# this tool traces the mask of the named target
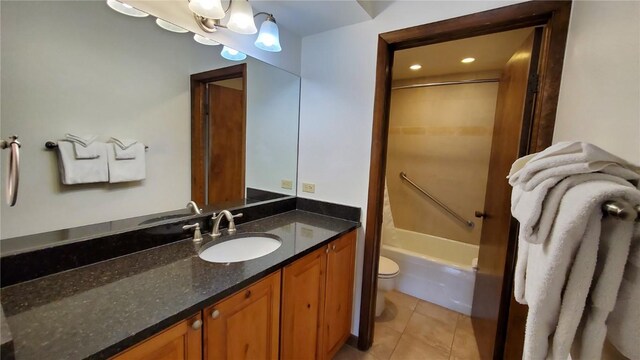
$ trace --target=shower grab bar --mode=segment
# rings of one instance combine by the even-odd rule
[[[473,221],[467,220],[461,216],[451,209],[441,201],[433,196],[410,179],[407,176],[405,172],[400,172],[400,178],[406,181],[419,191],[446,211],[456,219],[467,226],[468,228],[473,229],[475,225]]]
[[[452,85],[474,84],[481,83],[487,83],[498,82],[501,80],[498,78],[489,78],[487,79],[475,79],[467,80],[451,81],[447,81],[428,83],[421,83],[417,84],[396,86],[392,87],[392,90],[409,89],[427,87],[445,86]]]

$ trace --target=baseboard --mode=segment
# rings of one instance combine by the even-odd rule
[[[345,343],[357,349],[358,347],[358,336],[351,334],[350,335]]]

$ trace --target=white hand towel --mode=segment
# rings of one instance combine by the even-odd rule
[[[116,148],[118,148],[118,144],[112,144],[109,147],[108,156],[109,178],[109,183],[117,183],[122,182],[137,181],[145,179],[146,175],[145,146],[141,143],[135,143],[130,147],[135,153],[135,159],[124,159],[122,160],[116,159]]]
[[[629,359],[640,359],[640,246],[640,222],[636,221],[635,226],[635,233],[630,250],[628,259],[626,264],[622,281],[614,309],[607,320],[608,329],[607,334],[607,338],[618,351]]]
[[[74,147],[75,143],[68,141],[59,141],[57,151],[59,160],[58,164],[62,183],[67,185],[87,183],[106,182],[109,180],[109,174],[107,162],[107,145],[103,143],[95,142],[91,144],[97,152],[98,157],[87,159],[77,159],[75,153]]]
[[[534,244],[519,240],[519,247],[515,278],[515,294],[518,301],[529,305],[529,314],[527,319],[524,354],[524,359],[566,359],[580,322],[596,265],[597,254],[601,233],[601,207],[604,202],[613,199],[623,199],[633,203],[640,203],[640,192],[630,182],[625,185],[605,179],[596,179],[579,183],[572,187],[567,186],[557,209],[557,214],[552,219],[553,223],[549,236],[543,244]]]
[[[76,135],[67,133],[65,136],[65,140],[73,142],[74,150],[76,159],[94,159],[99,157],[99,149],[98,149],[101,145],[96,146],[94,142],[98,136],[90,135]]]
[[[134,159],[136,158],[136,149],[132,146],[139,142],[134,139],[120,139],[111,137],[110,141],[115,144],[115,158],[119,160],[123,160]]]

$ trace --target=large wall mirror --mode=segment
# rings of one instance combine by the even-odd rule
[[[17,206],[1,205],[1,239],[149,215],[145,225],[157,214],[171,211],[188,214],[185,205],[196,196],[201,207],[232,203],[246,203],[296,194],[298,126],[300,79],[296,75],[249,57],[241,61],[231,61],[220,57],[221,46],[207,46],[194,41],[192,33],[173,33],[156,26],[153,15],[142,19],[125,16],[110,9],[104,1],[18,1],[1,3],[1,137],[18,134],[22,143],[20,185]],[[146,179],[133,182],[62,185],[55,150],[45,150],[44,142],[61,140],[67,133],[97,135],[99,141],[108,141],[110,137],[136,139],[150,147],[145,154]],[[196,114],[199,125],[192,128],[194,74],[215,74],[242,70],[242,76],[224,79],[201,77],[195,88],[205,90],[198,99],[207,102],[206,114]],[[2,180],[6,181],[5,155],[2,160]],[[130,222],[133,228],[143,222]],[[204,188],[194,190],[193,183]],[[113,230],[105,224],[104,232]],[[198,151],[191,156],[195,145]]]

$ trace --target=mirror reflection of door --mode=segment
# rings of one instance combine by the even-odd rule
[[[209,205],[241,200],[245,198],[246,126],[246,63],[191,75],[192,119],[192,137],[191,141],[192,155],[192,197],[198,204]]]
[[[242,78],[235,78],[207,84],[208,100],[207,108],[208,126],[208,171],[206,188],[207,196],[207,204],[220,203],[244,198],[245,176],[245,145],[246,131],[245,108],[244,104],[245,92]]]

